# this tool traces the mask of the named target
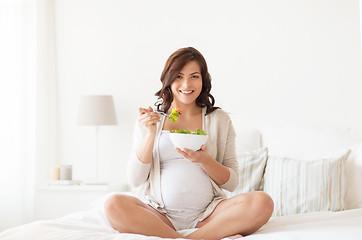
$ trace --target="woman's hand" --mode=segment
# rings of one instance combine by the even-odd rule
[[[215,160],[208,154],[206,150],[206,146],[202,145],[201,149],[197,150],[198,151],[193,151],[189,149],[185,149],[181,150],[182,149],[176,148],[176,149],[184,158],[190,161],[195,163],[199,163],[202,168],[203,168],[210,178],[214,180],[220,186],[226,183],[230,177],[230,173],[227,167],[224,166]]]
[[[210,158],[210,155],[207,153],[205,144],[204,146],[203,144],[200,149],[196,151],[193,151],[189,149],[185,148],[182,151],[180,148],[176,148],[177,151],[186,159],[192,162],[197,163],[203,163],[207,162]]]
[[[147,108],[139,108],[139,119],[138,119],[141,124],[142,125],[146,127],[149,133],[155,134],[157,129],[157,122],[160,122],[160,114],[156,112],[154,112],[152,108],[150,106]]]

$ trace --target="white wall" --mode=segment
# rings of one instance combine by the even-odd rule
[[[100,140],[101,178],[114,183],[126,182],[125,166],[130,154],[132,131],[138,107],[150,105],[155,101],[154,93],[160,88],[159,78],[166,60],[171,53],[182,47],[193,46],[202,52],[208,63],[213,82],[212,92],[218,105],[231,114],[235,127],[294,124],[312,126],[332,126],[361,128],[362,118],[361,104],[362,100],[360,25],[358,0],[305,0],[183,1],[168,1],[70,0],[55,0],[56,41],[58,89],[59,140],[58,159],[49,161],[48,166],[65,162],[73,164],[74,178],[84,180],[92,178],[95,155],[95,134],[94,129],[75,125],[79,96],[85,94],[113,94],[120,126],[100,128]]]

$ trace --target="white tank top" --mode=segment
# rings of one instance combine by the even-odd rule
[[[194,163],[189,161],[179,154],[172,143],[169,135],[169,131],[163,130],[160,137],[159,143],[159,147],[161,175],[161,193],[165,208],[169,210],[188,211],[204,211],[206,208],[213,199],[213,190],[210,178],[198,163]]]

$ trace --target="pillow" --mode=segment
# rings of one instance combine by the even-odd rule
[[[319,160],[308,161],[298,160],[290,158],[277,157],[269,156],[264,177],[264,191],[270,195],[274,202],[274,209],[273,216],[281,216],[293,214],[320,211],[339,211],[345,209],[345,194],[346,190],[345,179],[345,163],[351,151],[348,151],[336,157],[319,159]]]
[[[246,151],[246,152],[237,155],[238,164],[239,182],[238,186],[235,191],[226,193],[229,198],[241,193],[261,190],[262,186],[262,180],[265,168],[267,157],[268,150],[264,147],[257,150]]]

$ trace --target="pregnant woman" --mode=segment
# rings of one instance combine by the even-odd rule
[[[105,206],[106,215],[112,227],[122,233],[132,233],[169,238],[212,239],[220,239],[225,237],[236,238],[253,233],[268,221],[273,211],[273,201],[265,192],[255,192],[245,193],[226,199],[223,189],[233,191],[238,186],[238,170],[235,148],[235,132],[229,116],[221,109],[214,106],[214,97],[210,94],[211,86],[211,80],[205,59],[199,51],[191,47],[179,49],[171,55],[167,61],[161,76],[162,87],[156,94],[160,100],[156,108],[140,108],[138,120],[135,127],[133,152],[128,165],[128,172],[130,184],[138,189],[140,193],[139,198],[120,194],[114,195],[107,199]],[[184,129],[192,131],[196,129],[204,130],[208,135],[208,142],[197,151],[175,148],[170,139],[169,130]],[[181,109],[182,113],[173,124],[167,117],[174,108]],[[181,235],[178,230],[198,228],[187,236]]]

